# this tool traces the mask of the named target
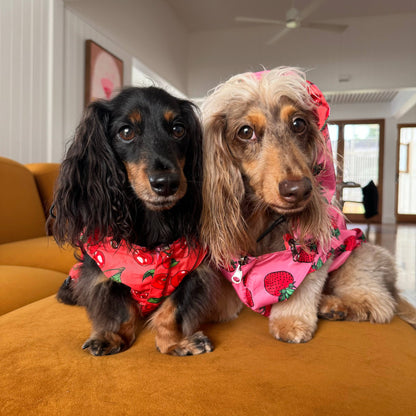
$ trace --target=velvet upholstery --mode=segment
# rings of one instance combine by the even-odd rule
[[[80,348],[89,334],[90,326],[84,309],[60,304],[52,296],[0,317],[0,369],[0,415],[85,415],[98,414],[121,415],[333,415],[341,416],[362,415],[414,415],[416,411],[416,331],[396,317],[389,325],[321,321],[314,340],[304,344],[287,344],[274,340],[268,333],[268,320],[246,308],[236,320],[227,323],[207,325],[205,331],[217,348],[211,353],[190,357],[176,357],[163,355],[156,351],[154,337],[148,329],[144,329],[131,349],[113,356],[94,357]]]
[[[176,357],[159,354],[155,347],[154,335],[145,327],[130,350],[112,356],[94,357],[80,348],[92,329],[84,308],[57,303],[55,293],[75,260],[71,248],[59,249],[51,237],[45,236],[45,213],[59,166],[48,164],[27,167],[0,157],[0,189],[2,193],[0,208],[0,351],[0,415],[10,416],[33,415],[173,415],[290,415],[294,416],[323,415],[349,416],[354,415],[416,415],[416,331],[397,317],[387,325],[320,321],[316,336],[307,344],[286,344],[275,340],[268,334],[268,319],[245,308],[235,321],[207,325],[204,330],[216,347],[212,353],[191,357]]]
[[[0,205],[0,243],[15,241],[37,237],[45,235],[45,217],[40,197],[36,185],[35,179],[30,171],[22,165],[12,160],[0,157],[0,188],[1,192]]]
[[[68,274],[46,269],[31,267],[25,267],[9,265],[0,265],[0,315],[4,314],[8,312],[56,293],[62,283]]]
[[[24,165],[9,159],[0,157],[0,190],[2,194],[0,201],[0,315],[55,293],[66,277],[71,267],[76,261],[73,247],[58,247],[53,238],[48,236],[45,223],[52,197],[54,185],[59,171],[59,164],[53,163],[43,163]]]
[[[60,165],[56,163],[34,163],[25,165],[26,168],[30,170],[34,177],[37,187],[38,192],[43,206],[46,218],[49,214],[49,209],[51,205],[52,201],[53,192],[54,186],[56,180]]]
[[[52,236],[44,236],[31,239],[11,242],[10,243],[0,244],[0,264],[14,265],[18,266],[37,267],[58,271],[63,273],[67,273],[76,261],[73,248],[68,246],[62,248],[57,245]]]

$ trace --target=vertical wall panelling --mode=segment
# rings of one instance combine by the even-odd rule
[[[62,0],[49,0],[50,4],[49,13],[48,38],[49,42],[48,65],[48,107],[47,112],[48,134],[47,138],[48,142],[48,161],[59,161],[62,159],[63,147],[63,119],[64,107],[63,96],[64,92],[63,85],[64,57],[63,53],[64,37],[64,6]]]
[[[72,12],[65,8],[63,0],[0,0],[0,129],[0,155],[25,163],[51,161],[58,162],[62,160],[66,143],[72,136],[81,116],[83,108],[85,57],[85,39],[92,39],[123,60],[125,84],[131,84],[132,76],[132,56],[121,47]]]
[[[0,104],[0,155],[8,155],[11,153],[9,135],[10,96],[11,92],[10,78],[11,74],[10,56],[11,46],[11,32],[9,29],[9,17],[12,7],[12,2],[10,1],[4,3],[0,9],[0,54],[1,58],[0,69],[0,89],[1,93]]]
[[[51,160],[51,151],[48,147],[48,109],[50,97],[47,90],[51,88],[55,89],[55,85],[48,84],[48,60],[50,43],[47,39],[54,35],[48,29],[50,11],[55,9],[56,5],[62,6],[62,0],[1,0],[0,17],[0,89],[1,93],[0,102],[0,132],[1,136],[0,155],[14,159],[23,163]],[[54,113],[59,107],[59,102],[54,102]]]

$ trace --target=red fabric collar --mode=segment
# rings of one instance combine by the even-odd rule
[[[186,240],[182,238],[167,246],[157,248],[150,250],[137,245],[129,246],[123,241],[118,245],[110,238],[106,238],[103,242],[97,243],[90,239],[84,248],[87,254],[94,259],[106,277],[130,287],[132,296],[140,304],[142,316],[146,316],[157,308],[166,297],[170,295],[185,277],[199,266],[206,255],[206,251],[197,244],[191,247],[187,244]],[[83,263],[79,263],[70,270],[70,277],[75,280],[79,278],[80,266]]]

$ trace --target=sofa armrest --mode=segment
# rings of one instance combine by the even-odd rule
[[[31,164],[27,164],[25,165],[32,173],[35,179],[37,187],[42,203],[46,219],[49,215],[49,210],[52,203],[53,198],[53,194],[55,183],[59,173],[60,164],[56,163],[33,163]]]
[[[31,171],[23,165],[10,159],[0,157],[0,188],[2,194],[0,200],[0,244],[8,242],[38,237],[45,234],[45,217],[41,201],[34,177]]]

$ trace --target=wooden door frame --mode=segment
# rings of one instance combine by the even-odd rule
[[[401,128],[411,127],[416,128],[416,123],[405,123],[401,124],[397,124],[397,136],[396,159],[396,168],[395,195],[396,193],[395,200],[395,210],[396,222],[401,223],[416,223],[416,215],[412,214],[399,214],[398,211],[399,187],[399,171],[400,165],[399,167],[400,153],[400,132]]]
[[[385,119],[356,119],[352,120],[329,120],[327,124],[334,124],[338,125],[338,136],[337,159],[337,183],[343,180],[343,165],[342,161],[344,156],[344,126],[350,124],[379,124],[380,128],[379,145],[379,172],[378,185],[377,185],[379,201],[378,206],[378,214],[369,219],[365,218],[364,214],[344,214],[348,220],[354,223],[376,223],[378,224],[382,222],[383,179],[384,157],[385,126]],[[360,185],[364,186],[367,184],[362,184]]]

